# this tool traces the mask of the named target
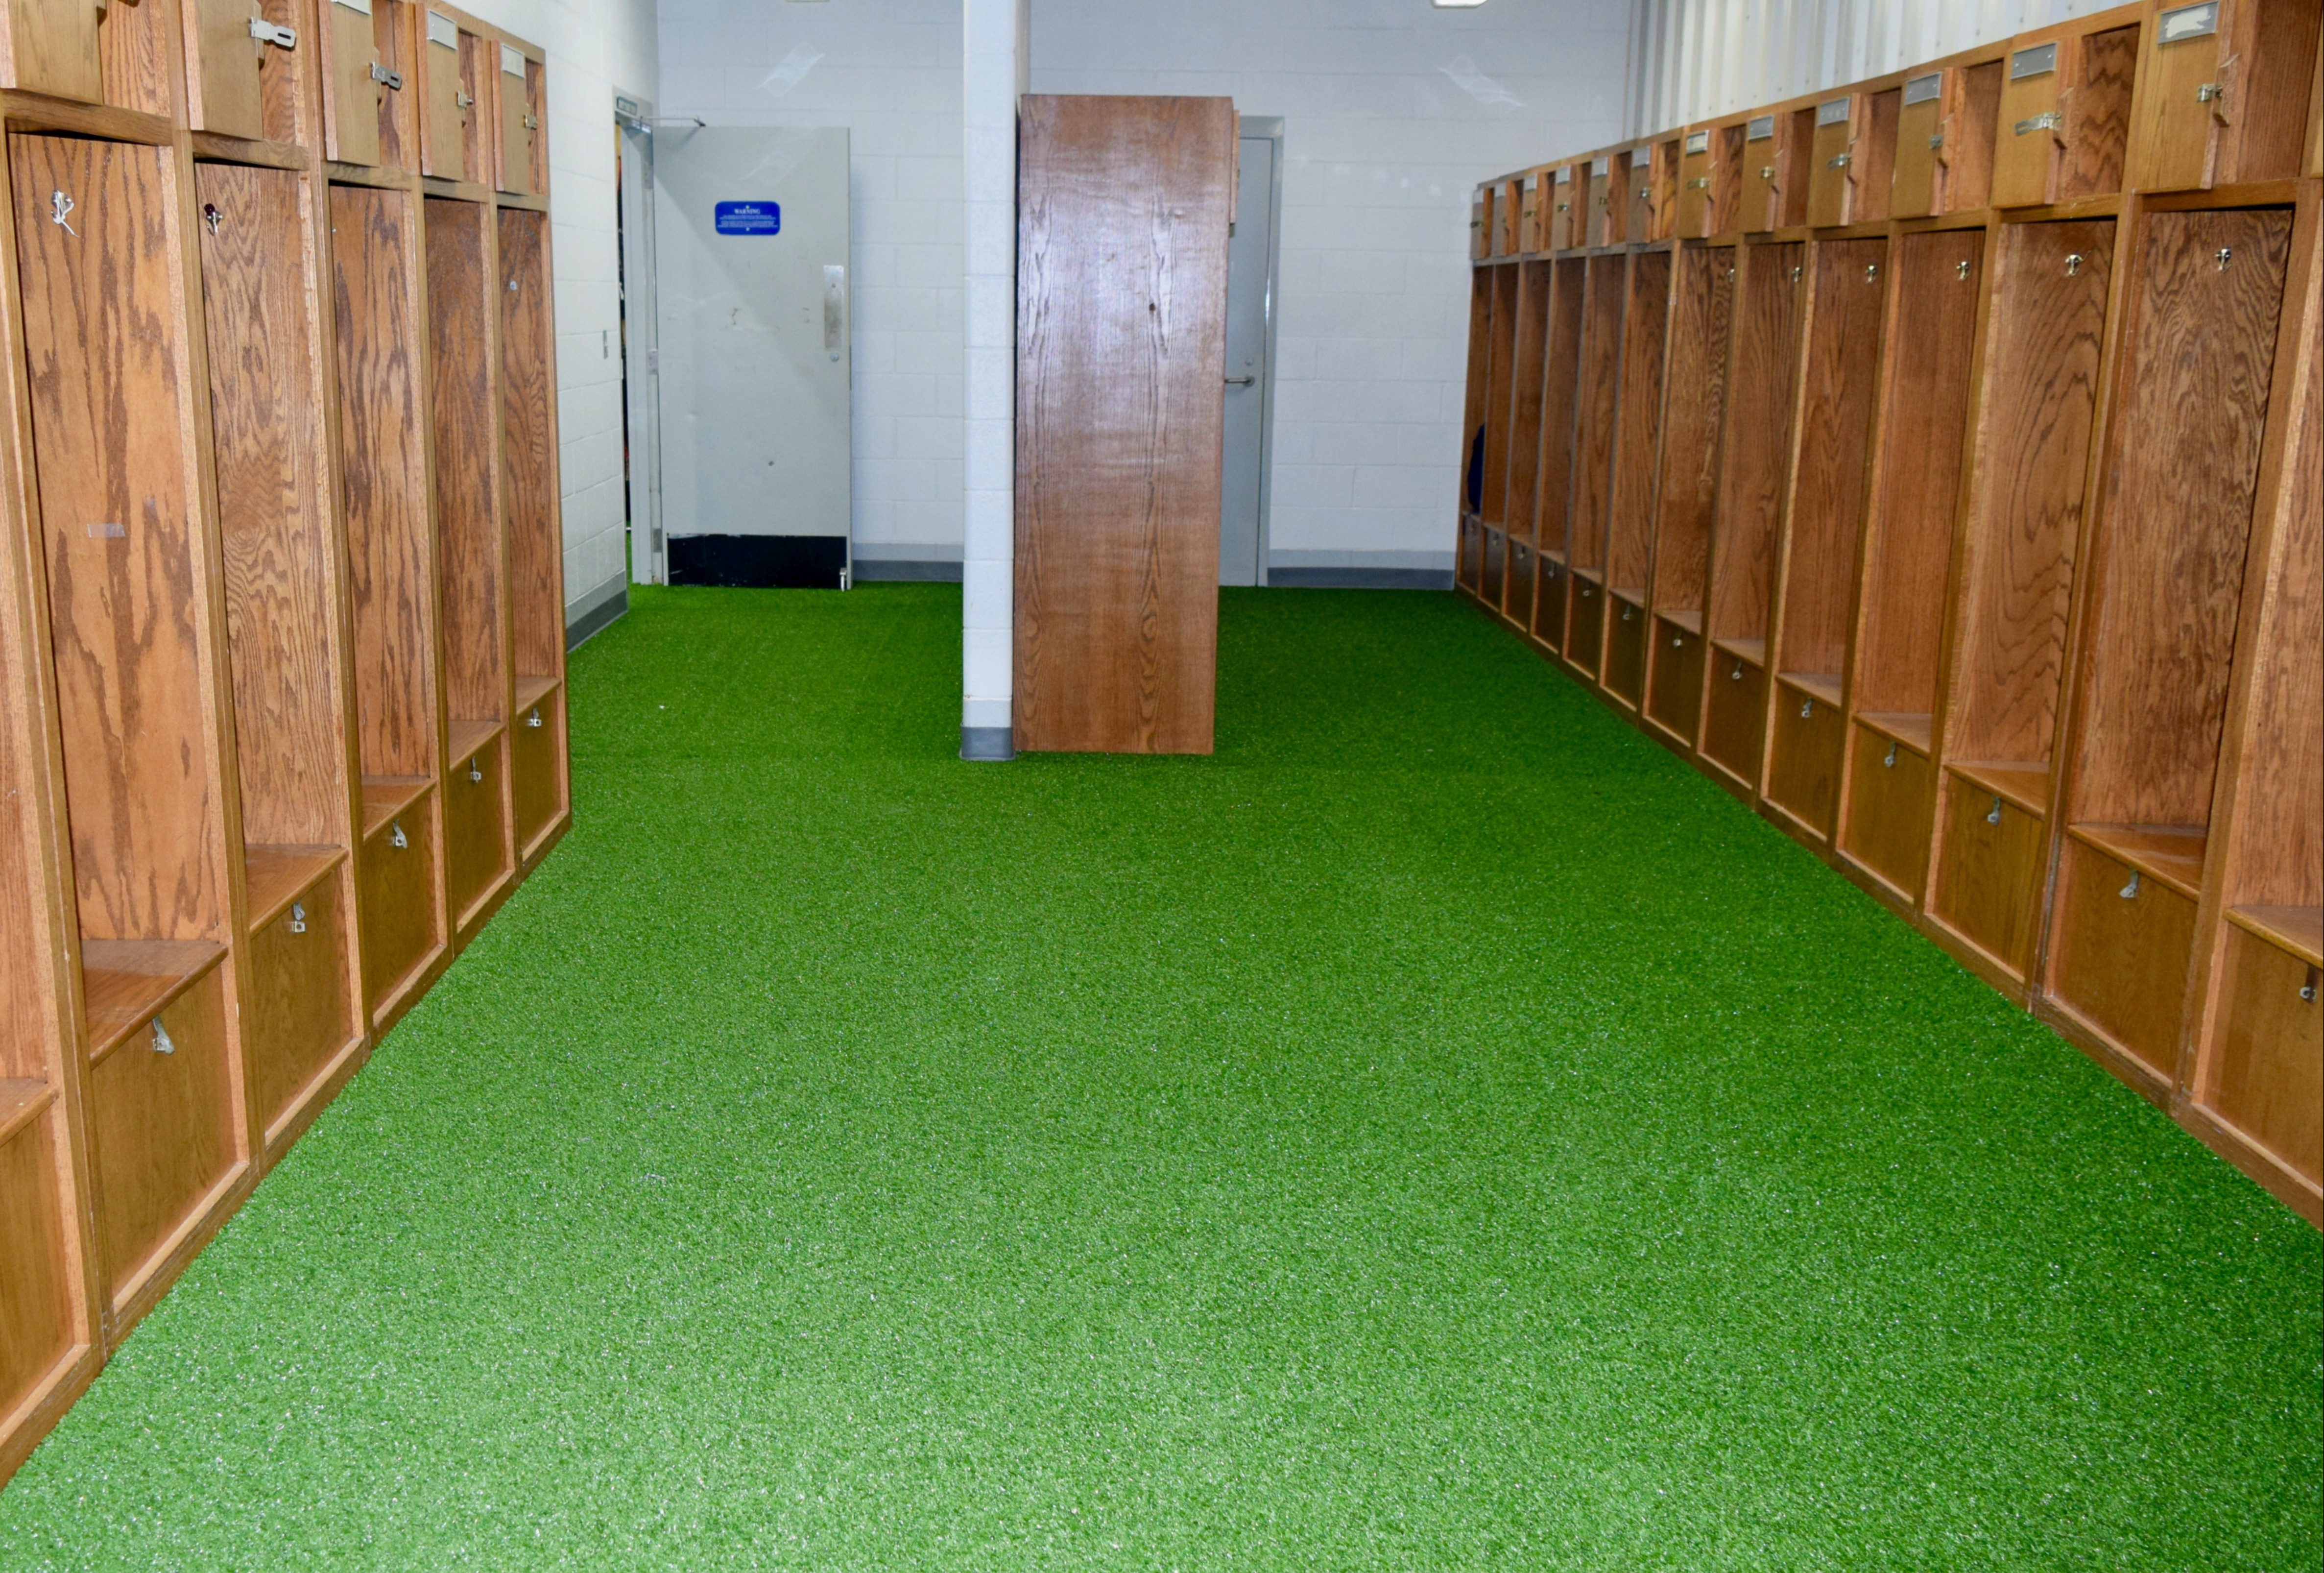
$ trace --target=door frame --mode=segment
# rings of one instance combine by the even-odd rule
[[[1267,292],[1260,391],[1259,478],[1258,505],[1257,586],[1267,588],[1270,583],[1272,461],[1279,308],[1282,198],[1284,180],[1285,122],[1282,116],[1240,115],[1237,139],[1271,141],[1268,208],[1268,245],[1266,266]]]
[[[617,93],[614,98],[615,131],[622,156],[616,193],[619,307],[623,328],[623,417],[627,448],[623,474],[625,513],[630,529],[629,569],[632,583],[667,584],[668,568],[661,508],[661,457],[659,368],[657,265],[654,236],[653,103],[638,96]]]

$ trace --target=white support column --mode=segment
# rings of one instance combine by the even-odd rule
[[[964,607],[962,758],[1001,761],[1012,757],[1014,425],[1017,101],[1024,82],[1027,0],[964,0],[964,162],[965,175],[965,255]]]

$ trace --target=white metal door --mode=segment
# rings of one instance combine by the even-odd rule
[[[657,135],[653,161],[662,453],[661,506],[669,582],[775,586],[844,585],[851,569],[852,500],[849,133],[844,129],[665,127]]]
[[[1254,586],[1265,583],[1268,445],[1271,413],[1275,239],[1281,120],[1244,116],[1239,143],[1239,180],[1233,234],[1230,243],[1219,582],[1223,586]]]

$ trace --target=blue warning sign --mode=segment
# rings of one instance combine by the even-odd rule
[[[716,234],[737,236],[773,236],[780,233],[781,217],[779,204],[772,201],[730,200],[715,202],[714,218]]]

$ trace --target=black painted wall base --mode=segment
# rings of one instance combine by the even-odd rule
[[[695,535],[667,538],[669,584],[737,588],[839,588],[847,565],[847,540],[842,536]]]

